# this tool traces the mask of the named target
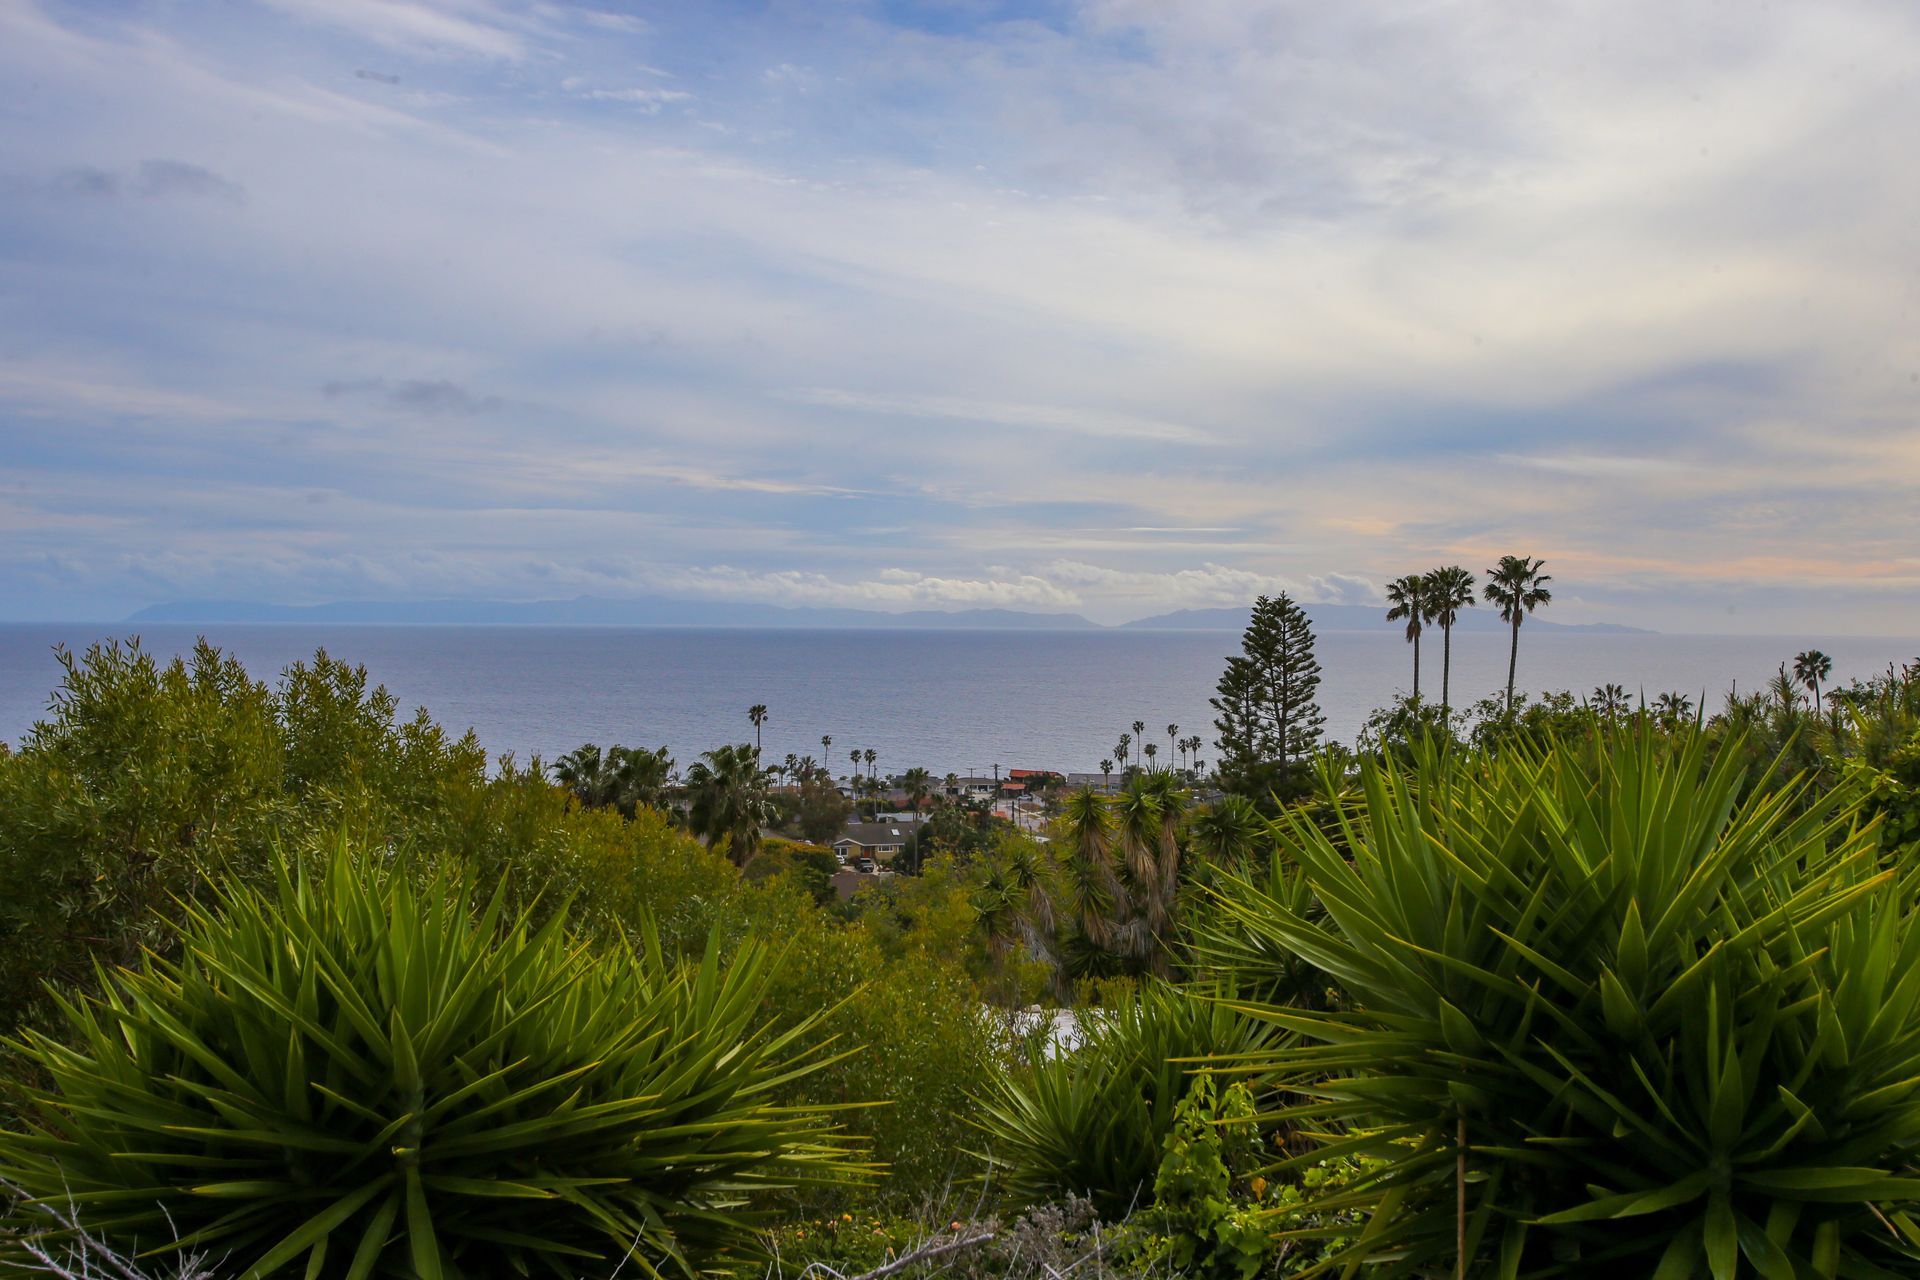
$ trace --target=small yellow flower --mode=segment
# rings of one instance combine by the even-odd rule
[[[846,1222],[852,1222],[854,1217],[849,1213],[843,1213],[842,1220]]]
[[[1263,1196],[1268,1184],[1266,1180],[1262,1177],[1257,1176],[1252,1179],[1250,1186],[1253,1192],[1256,1197]]]

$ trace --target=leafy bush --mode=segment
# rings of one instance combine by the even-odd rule
[[[53,715],[26,734],[19,751],[0,760],[0,1029],[26,1015],[47,978],[70,983],[88,978],[95,960],[131,964],[145,947],[164,944],[176,898],[193,896],[215,876],[253,867],[280,811],[283,769],[271,695],[235,662],[202,643],[189,660],[162,665],[135,646],[112,644],[92,648],[81,658],[62,650],[63,684],[53,697]]]
[[[1134,1004],[1082,1015],[1085,1041],[1077,1050],[1056,1056],[1035,1052],[1029,1064],[1005,1076],[981,1101],[980,1120],[1001,1192],[1017,1204],[1031,1205],[1075,1195],[1088,1197],[1105,1217],[1118,1218],[1145,1204],[1197,1059],[1240,1055],[1271,1047],[1280,1038],[1274,1027],[1242,1015],[1226,1005],[1164,985],[1150,985]]]
[[[537,930],[505,912],[502,893],[470,911],[471,882],[436,874],[422,886],[344,848],[315,876],[280,867],[268,892],[235,885],[217,894],[217,910],[188,909],[179,956],[116,975],[98,998],[62,999],[62,1038],[29,1032],[20,1047],[50,1082],[29,1092],[31,1119],[22,1131],[0,1133],[0,1174],[45,1201],[71,1202],[91,1230],[141,1249],[202,1249],[230,1256],[256,1276],[304,1266],[305,1274],[345,1276],[607,1271],[632,1250],[647,1266],[693,1274],[716,1257],[755,1252],[753,1192],[856,1172],[821,1108],[774,1105],[768,1095],[823,1060],[794,1046],[808,1024],[775,1034],[759,1009],[772,977],[770,955],[752,944],[693,968],[667,965],[659,951],[591,950],[568,939],[559,913]]]
[[[1251,1093],[1243,1082],[1234,1084],[1218,1097],[1212,1075],[1200,1074],[1178,1106],[1154,1185],[1154,1204],[1148,1220],[1168,1239],[1167,1260],[1180,1274],[1224,1280],[1249,1280],[1267,1263],[1273,1243],[1257,1209],[1249,1201],[1247,1183],[1259,1161],[1259,1135]]]
[[[1326,913],[1320,919],[1245,885],[1223,898],[1236,926],[1308,958],[1337,979],[1351,1003],[1333,1012],[1271,1006],[1262,1015],[1304,1037],[1269,1055],[1270,1085],[1300,1089],[1311,1102],[1276,1114],[1327,1125],[1328,1146],[1291,1163],[1365,1155],[1387,1162],[1321,1209],[1369,1208],[1372,1221],[1340,1259],[1379,1258],[1391,1275],[1449,1263],[1462,1228],[1469,1255],[1498,1260],[1489,1274],[1632,1274],[1796,1277],[1910,1274],[1920,1261],[1910,1165],[1920,1130],[1920,928],[1915,928],[1916,881],[1881,870],[1873,832],[1856,823],[1852,797],[1793,788],[1742,796],[1738,750],[1710,753],[1696,734],[1667,743],[1643,728],[1584,747],[1510,745],[1496,758],[1428,753],[1415,765],[1371,764],[1337,834],[1290,818],[1283,839]],[[1460,1222],[1454,1201],[1464,1169],[1469,1213]]]

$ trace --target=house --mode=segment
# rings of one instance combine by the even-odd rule
[[[862,856],[868,856],[880,861],[890,860],[904,850],[915,829],[910,823],[850,823],[833,843],[836,855],[849,860]]]
[[[949,797],[981,800],[990,799],[996,795],[1000,785],[997,779],[991,777],[965,776],[956,779],[952,785],[945,788]]]
[[[1101,794],[1112,793],[1120,787],[1122,780],[1121,774],[1116,772],[1105,774],[1076,772],[1067,774],[1065,780],[1066,789],[1074,791],[1089,789]]]

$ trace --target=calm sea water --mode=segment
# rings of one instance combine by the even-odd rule
[[[223,625],[141,627],[147,649],[167,656],[190,649],[198,633],[238,656],[259,679],[319,649],[365,666],[410,709],[421,704],[451,729],[473,728],[490,752],[550,758],[585,741],[669,747],[683,764],[719,742],[753,740],[745,710],[756,702],[770,707],[763,745],[769,758],[820,753],[820,736],[832,736],[831,765],[844,773],[850,749],[872,747],[886,772],[923,764],[936,772],[990,773],[994,765],[1092,771],[1134,720],[1143,720],[1166,758],[1166,725],[1212,739],[1208,697],[1237,636],[1169,632],[827,631]],[[1796,651],[1815,645],[1833,656],[1836,683],[1920,656],[1920,639],[1565,634],[1544,631],[1521,636],[1520,683],[1525,689],[1588,689],[1608,680],[1649,694],[1677,688],[1715,708],[1730,684],[1755,688]],[[1365,715],[1410,684],[1410,648],[1392,633],[1329,632],[1318,638],[1328,734],[1350,742]],[[128,633],[111,625],[0,625],[0,738],[15,740],[44,712],[60,674],[52,650]],[[1479,632],[1455,638],[1454,701],[1462,705],[1504,687],[1505,636]],[[1437,694],[1439,645],[1423,645],[1423,684]]]

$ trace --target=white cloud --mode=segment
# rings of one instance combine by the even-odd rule
[[[866,393],[828,388],[805,388],[783,392],[783,397],[798,403],[887,415],[945,419],[1090,436],[1098,438],[1192,444],[1218,443],[1209,433],[1190,426],[1092,409],[1042,405],[1014,404],[931,395]]]
[[[842,18],[789,23],[780,11],[718,27],[698,5],[625,15],[480,0],[270,0],[271,39],[181,5],[85,20],[19,0],[0,5],[0,73],[34,82],[38,115],[0,122],[0,266],[28,308],[1,318],[0,410],[22,424],[0,461],[73,519],[111,509],[149,547],[258,556],[261,593],[311,545],[378,582],[500,591],[614,547],[638,556],[606,584],[681,571],[733,589],[851,602],[1020,602],[1108,614],[1244,600],[1262,589],[1355,600],[1406,567],[1527,550],[1616,603],[1638,582],[1856,582],[1861,616],[1886,617],[1876,592],[1912,576],[1915,351],[1908,314],[1920,30],[1909,8],[1860,0],[1749,11],[1633,0],[1599,11],[1461,1],[1424,5],[1087,0],[1056,25],[990,23],[942,36]],[[409,413],[377,396],[324,398],[327,383],[468,388],[476,413]],[[406,57],[403,88],[355,79],[321,26]],[[417,572],[386,557],[392,541],[464,550]],[[1679,589],[1631,619],[1660,625],[1699,614]],[[59,174],[117,175],[114,195],[60,194]],[[156,156],[168,191],[223,199],[129,199]]]
[[[342,30],[390,48],[418,53],[455,53],[515,61],[527,53],[522,39],[499,22],[483,6],[425,3],[412,0],[259,0],[264,4],[301,20]]]

